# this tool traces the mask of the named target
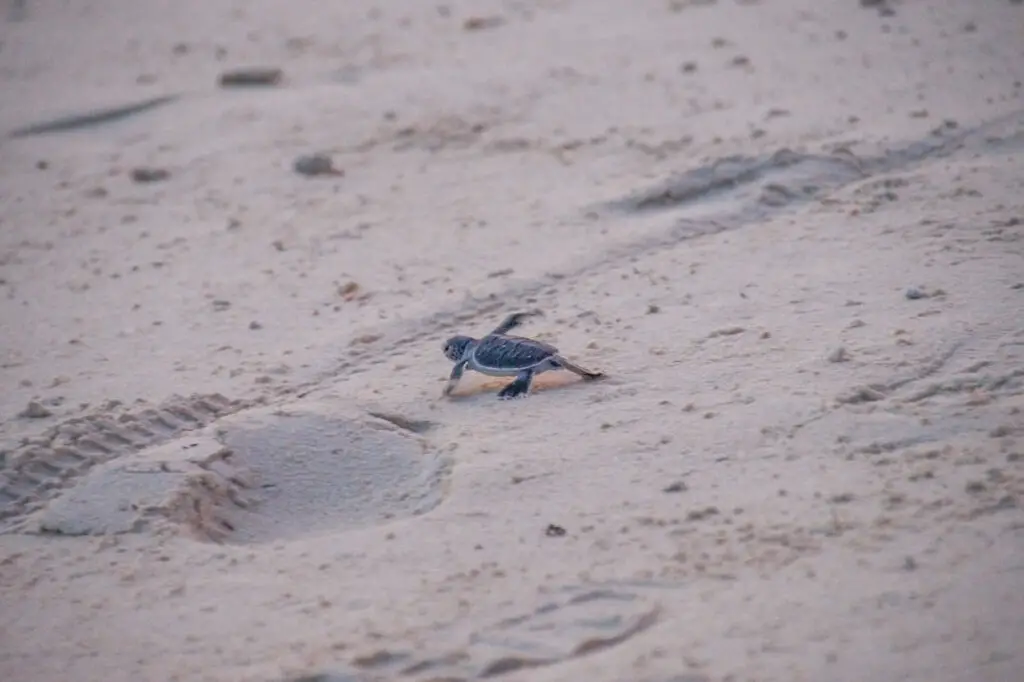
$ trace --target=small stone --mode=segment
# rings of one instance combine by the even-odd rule
[[[504,24],[505,20],[499,16],[489,16],[487,17],[471,17],[466,19],[463,23],[463,29],[467,31],[475,31],[496,28]]]
[[[225,300],[221,299],[216,299],[212,301],[213,309],[218,312],[223,311],[229,309],[231,305],[230,301]]]
[[[916,300],[926,298],[928,297],[927,293],[921,289],[916,287],[909,287],[905,292],[905,298],[909,300]]]
[[[33,419],[40,419],[50,417],[53,413],[39,402],[37,401],[30,401],[22,411],[17,415],[22,418]]]
[[[849,360],[849,356],[845,348],[840,346],[830,352],[827,357],[828,361],[832,363],[841,363]]]
[[[259,330],[263,328],[263,326],[260,322],[256,321],[251,321],[247,327],[251,330]]]
[[[857,404],[880,401],[886,399],[886,394],[874,387],[870,386],[859,386],[851,389],[836,397],[836,400],[842,404]]]
[[[369,344],[378,340],[383,336],[380,334],[374,334],[364,334],[354,338],[350,345],[365,344]]]
[[[270,67],[256,67],[252,68],[244,68],[223,72],[219,77],[219,86],[224,87],[258,87],[277,86],[283,79],[283,72],[280,68]]]
[[[162,181],[170,178],[170,173],[166,169],[147,167],[136,167],[131,172],[131,178],[134,182],[142,184]]]
[[[338,293],[345,301],[351,301],[357,297],[360,289],[359,285],[354,281],[350,281],[338,287]]]
[[[320,153],[316,154],[298,156],[293,163],[293,169],[296,173],[309,177],[327,175],[340,176],[345,175],[343,171],[336,169],[333,165],[333,161],[329,155]]]
[[[732,336],[740,334],[746,331],[744,327],[737,326],[727,327],[715,330],[709,334],[708,338],[714,338],[726,336]]]
[[[549,524],[545,530],[545,535],[549,537],[561,537],[566,535],[567,531],[562,527],[555,524]]]
[[[689,489],[685,483],[686,482],[677,481],[663,488],[663,492],[668,493],[674,493],[683,492]]]
[[[715,507],[712,506],[707,508],[690,511],[687,515],[687,520],[694,521],[699,521],[718,515],[720,511]]]
[[[660,312],[660,307],[655,304],[649,304],[647,308],[647,314],[655,314]]]

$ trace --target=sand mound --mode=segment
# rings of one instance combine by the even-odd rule
[[[5,455],[0,473],[0,529],[7,530],[18,527],[26,516],[41,509],[45,503],[58,495],[61,491],[74,485],[98,465],[128,456],[208,425],[219,417],[245,407],[245,402],[230,400],[218,394],[200,395],[194,394],[186,397],[176,396],[153,407],[139,406],[129,410],[113,403],[83,417],[70,419],[48,429],[36,438],[28,439]]]
[[[133,456],[98,466],[75,487],[54,499],[42,510],[31,517],[24,529],[30,532],[76,535],[109,534],[180,527],[200,538],[222,540],[233,528],[230,518],[231,511],[247,506],[242,493],[248,485],[230,463],[231,453],[218,441],[204,435],[160,445]]]

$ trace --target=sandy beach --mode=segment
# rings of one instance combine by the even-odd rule
[[[0,679],[6,682],[472,682],[1024,682],[1024,4],[1014,0],[523,0],[350,2],[6,0],[0,25]],[[454,333],[482,337],[514,311],[540,311],[513,332],[555,345],[568,360],[607,375],[593,382],[559,370],[537,376],[526,399],[498,400],[508,380],[467,371],[451,397],[441,395],[452,368],[441,347]]]

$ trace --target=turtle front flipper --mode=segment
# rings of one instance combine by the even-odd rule
[[[526,318],[539,315],[539,311],[531,311],[529,312],[519,312],[511,314],[504,319],[490,334],[502,335],[521,325]]]
[[[451,373],[442,395],[445,397],[449,396],[460,380],[468,361],[463,360],[455,364],[452,369]]]
[[[527,369],[519,373],[513,381],[502,389],[498,394],[498,398],[503,400],[522,397],[526,397],[528,393],[535,373],[533,369]]]

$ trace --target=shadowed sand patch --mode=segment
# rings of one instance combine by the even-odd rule
[[[460,384],[452,394],[452,397],[468,397],[486,393],[496,393],[509,384],[513,378],[479,378],[467,372]],[[531,385],[530,393],[536,393],[544,391],[564,388],[579,384],[593,383],[607,379],[607,376],[600,379],[588,382],[570,372],[559,371],[555,372],[545,373],[535,377]]]
[[[434,641],[417,651],[386,647],[366,650],[336,668],[292,680],[408,679],[413,680],[474,680],[494,678],[518,671],[552,666],[613,648],[657,626],[662,614],[662,605],[653,590],[626,585],[605,584],[554,588],[539,600],[533,609],[511,611],[504,617],[468,631],[458,624],[439,628]],[[354,668],[372,674],[372,678],[356,678]]]

